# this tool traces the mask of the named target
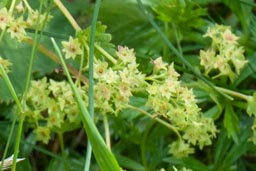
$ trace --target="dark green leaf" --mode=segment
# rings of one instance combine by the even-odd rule
[[[239,126],[239,120],[236,113],[234,112],[233,108],[230,104],[226,104],[225,108],[224,119],[224,125],[227,130],[227,133],[228,137],[232,137],[235,142],[238,143],[238,134],[240,129]]]
[[[189,157],[183,158],[178,159],[174,157],[169,157],[165,159],[164,160],[164,161],[176,166],[176,165],[184,167],[191,169],[195,171],[210,171],[210,170],[205,164],[193,157]]]

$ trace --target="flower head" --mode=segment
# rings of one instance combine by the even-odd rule
[[[23,2],[21,0],[15,7],[15,9],[19,12],[24,12],[25,8],[24,9]]]
[[[12,63],[5,59],[3,59],[0,55],[0,64],[4,69],[7,73],[9,71],[9,67],[13,64]]]
[[[50,129],[46,127],[43,127],[39,126],[35,131],[36,137],[38,141],[42,141],[43,143],[47,144],[50,139]]]
[[[107,70],[108,64],[109,63],[105,62],[98,61],[98,62],[94,64],[94,69],[95,67],[94,71],[95,69],[94,73],[94,77],[95,79],[99,79]]]
[[[50,15],[46,15],[46,13],[40,14],[39,14],[38,10],[33,10],[29,11],[28,17],[26,21],[27,28],[28,27],[35,27],[37,24],[38,16],[39,18],[39,22],[38,22],[40,25],[44,23],[45,20],[47,20],[47,22],[51,20],[50,19],[53,17]]]
[[[205,69],[205,74],[207,75],[213,70],[212,74],[213,73],[217,75],[213,75],[213,78],[216,78],[220,76],[228,76],[231,81],[233,81],[236,75],[240,74],[241,70],[248,61],[245,58],[243,53],[244,53],[243,47],[239,46],[238,41],[236,40],[240,39],[230,31],[230,26],[216,25],[209,28],[208,29],[206,35],[205,33],[205,37],[209,37],[213,40],[212,41],[211,47],[207,50],[201,50],[200,53],[201,62],[200,63]]]
[[[0,10],[0,29],[4,30],[8,25],[10,21],[11,17],[9,16],[7,8],[3,8],[1,9]]]
[[[154,71],[157,71],[155,72],[162,70],[167,70],[167,63],[163,62],[162,57],[160,57],[154,60],[153,61],[154,67]]]
[[[14,20],[10,22],[10,25],[8,29],[7,28],[7,32],[9,32],[11,36],[11,38],[17,38],[19,42],[20,41],[23,40],[26,36],[26,30],[25,32],[26,25],[22,18],[22,17],[19,18]]]
[[[172,143],[169,147],[170,147],[170,151],[168,151],[174,155],[174,156],[179,157],[185,157],[190,154],[194,153],[194,149],[190,147],[190,145],[186,143],[182,140],[178,140],[180,141],[176,141]]]
[[[76,57],[76,56],[84,54],[83,53],[83,52],[79,42],[77,38],[73,39],[70,35],[69,40],[70,41],[63,41],[61,42],[63,46],[63,49],[62,50],[65,54],[66,59],[72,58],[73,59],[77,58]]]
[[[222,34],[223,36],[223,40],[228,43],[231,44],[236,44],[238,39],[240,39],[229,30],[231,29],[226,29],[224,33]]]
[[[126,63],[131,63],[135,62],[135,54],[133,49],[129,49],[126,47],[118,46],[118,51],[116,53],[119,58],[124,62],[122,63],[128,64]]]

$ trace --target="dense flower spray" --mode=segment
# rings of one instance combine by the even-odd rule
[[[134,50],[126,47],[118,46],[116,53],[115,63],[111,65],[106,61],[98,59],[94,59],[94,66],[95,70],[94,74],[95,84],[94,88],[95,102],[95,108],[104,115],[111,114],[118,116],[119,112],[130,107],[130,98],[134,96],[134,92],[140,92],[147,93],[147,101],[145,104],[145,112],[154,118],[165,119],[175,130],[179,134],[179,138],[170,145],[170,153],[178,157],[186,156],[194,152],[193,146],[197,145],[201,148],[211,144],[211,139],[215,137],[216,129],[212,120],[202,115],[195,98],[193,94],[193,90],[183,86],[179,79],[179,75],[175,70],[173,64],[169,64],[164,62],[161,57],[154,59],[152,62],[154,66],[152,74],[146,75],[139,71]],[[71,89],[65,81],[57,82],[53,80],[48,80],[44,78],[41,80],[33,81],[28,97],[27,102],[28,106],[27,117],[35,123],[35,131],[39,140],[47,143],[50,138],[50,132],[60,129],[68,124],[79,122],[77,107],[75,103]],[[63,42],[63,51],[66,55],[66,58],[70,58],[74,59],[81,54],[80,49],[82,46],[78,39],[70,37],[68,42]],[[86,91],[88,93],[88,86],[80,86],[81,93],[84,94],[84,104],[87,105]],[[34,95],[39,89],[42,91],[35,98]],[[46,124],[40,124],[39,120],[44,120]],[[70,52],[71,43],[75,50]]]
[[[228,76],[231,81],[235,80],[236,75],[240,74],[241,70],[248,61],[245,59],[244,55],[244,51],[243,47],[239,46],[238,40],[239,38],[231,32],[230,27],[228,26],[219,25],[215,25],[213,26],[208,28],[207,33],[203,36],[205,37],[209,37],[212,41],[211,46],[209,49],[200,51],[200,57],[201,61],[200,63],[205,69],[205,74],[213,76],[213,78],[216,78],[222,76]]]

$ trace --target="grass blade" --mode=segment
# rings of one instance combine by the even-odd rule
[[[80,114],[84,128],[90,141],[95,158],[100,168],[100,170],[105,171],[121,171],[121,169],[118,164],[113,154],[107,147],[104,141],[94,123],[87,109],[84,105],[82,98],[69,73],[65,62],[59,49],[54,39],[52,37],[51,39],[52,41],[55,49],[60,58],[62,64],[64,69],[65,73],[66,74],[71,87],[78,105],[80,112]]]

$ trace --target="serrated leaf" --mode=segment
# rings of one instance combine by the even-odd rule
[[[187,1],[183,3],[179,2],[181,1],[163,0],[165,1],[159,1],[159,2],[155,8],[152,9],[158,14],[158,18],[163,21],[166,21],[171,23],[175,23],[177,27],[182,28],[183,32],[185,30],[189,30],[192,28],[197,28],[204,25],[206,23],[205,22],[202,17],[206,15],[207,13],[206,9],[195,6],[195,2],[194,4],[193,1]]]
[[[232,143],[232,139],[228,138],[227,135],[227,131],[223,128],[222,128],[219,133],[219,136],[217,142],[215,144],[216,146],[214,150],[214,168],[220,166],[224,158],[233,142]]]
[[[111,34],[106,33],[107,26],[102,24],[101,22],[97,22],[96,27],[95,39],[95,43],[105,48],[110,49],[114,48],[114,45],[111,43],[110,42],[112,38]],[[77,35],[78,39],[82,39],[87,38],[87,39],[81,41],[86,41],[89,45],[89,39],[91,31],[91,27],[89,27],[85,29],[78,32]]]
[[[1,56],[6,59],[10,60],[10,61],[13,65],[11,66],[10,71],[8,74],[9,78],[11,81],[18,96],[21,96],[23,91],[24,86],[26,82],[26,80],[31,51],[31,47],[28,45],[23,43],[19,43],[14,40],[10,39],[8,35],[5,35],[2,39],[0,43],[0,56]],[[53,70],[57,65],[57,64],[50,60],[50,59],[39,53],[35,56],[34,67],[32,74],[43,75]],[[13,100],[13,99],[6,85],[3,80],[4,79],[0,79],[0,102],[4,102],[7,103]]]
[[[234,144],[226,155],[225,160],[224,159],[223,163],[230,165],[237,160],[250,148],[250,143],[252,143],[248,141],[248,139],[251,135],[251,129],[248,122],[244,122],[245,125],[246,123],[246,128],[241,131],[241,134],[239,134],[239,138],[240,142],[238,144]]]
[[[213,120],[217,120],[220,116],[222,112],[222,107],[218,105],[214,105],[214,106],[208,109],[204,114],[206,116],[215,119]]]
[[[235,142],[238,143],[238,134],[240,129],[239,126],[239,120],[236,114],[233,109],[233,107],[229,104],[228,103],[225,107],[224,120],[224,127],[226,128],[228,137],[232,137]]]

